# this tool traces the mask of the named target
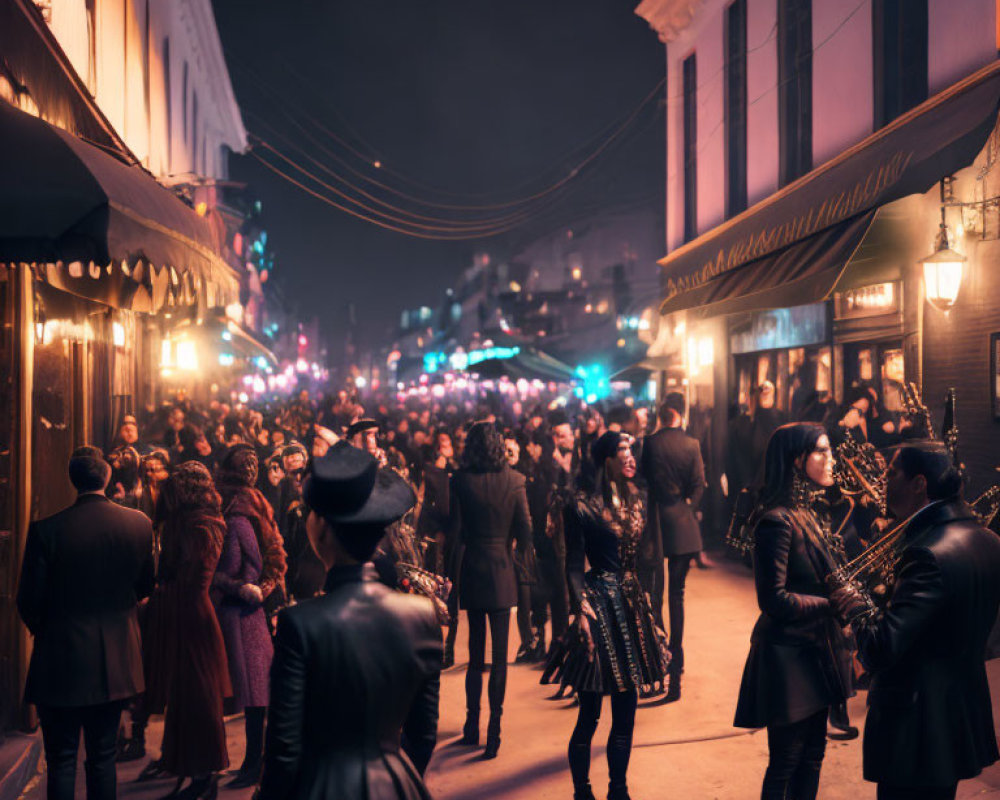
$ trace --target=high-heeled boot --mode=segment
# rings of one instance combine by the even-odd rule
[[[678,701],[681,697],[681,678],[682,670],[674,668],[672,663],[668,673],[668,688],[664,700],[666,702],[673,702]]]
[[[480,722],[479,708],[475,709],[467,709],[466,720],[463,726],[463,734],[458,743],[462,745],[477,746],[479,743],[479,720]]]
[[[480,710],[482,691],[482,672],[470,665],[466,673],[465,685],[466,695],[466,721],[463,727],[463,735],[459,743],[463,745],[475,746],[479,744],[479,732]]]
[[[501,741],[500,737],[502,708],[495,708],[491,710],[490,720],[488,724],[486,744],[482,759],[492,759],[497,757]]]
[[[609,784],[608,800],[631,800],[628,790],[627,785],[623,784]]]

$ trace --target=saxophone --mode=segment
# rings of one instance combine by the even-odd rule
[[[451,581],[420,566],[423,555],[421,544],[416,534],[412,511],[398,521],[388,527],[388,541],[400,589],[404,592],[423,595],[432,601],[439,622],[443,625],[451,624],[447,606],[447,599],[452,588]]]
[[[994,485],[986,490],[978,497],[969,504],[979,524],[986,528],[990,527],[1000,510],[1000,486]]]
[[[836,447],[834,477],[843,494],[855,498],[866,496],[874,503],[880,516],[886,516],[886,463],[884,458],[871,443],[859,441],[849,430],[846,439]]]
[[[733,513],[727,531],[725,542],[727,546],[731,548],[742,558],[750,554],[753,548],[753,516],[756,509],[756,493],[746,488],[740,491],[735,500]]]
[[[398,562],[395,566],[401,589],[406,592],[420,594],[426,597],[432,601],[439,623],[443,626],[449,625],[451,621],[447,606],[447,600],[452,587],[451,581],[430,571],[411,563]]]
[[[896,576],[896,570],[904,545],[904,533],[912,516],[891,528],[877,541],[858,556],[844,565],[833,570],[826,578],[827,585],[831,592],[845,586],[852,586],[860,595],[866,606],[858,617],[866,619],[876,616],[887,600]]]
[[[913,425],[917,427],[923,437],[933,437],[933,427],[929,410],[922,400],[920,392],[915,383],[911,381],[903,384],[903,402],[906,408],[906,414]]]

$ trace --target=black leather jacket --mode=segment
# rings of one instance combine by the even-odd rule
[[[743,675],[734,725],[755,728],[770,725],[787,725],[801,720],[824,708],[842,702],[851,692],[850,667],[851,645],[834,618],[824,580],[835,563],[833,554],[807,527],[802,516],[810,512],[778,507],[767,512],[757,524],[754,534],[754,569],[757,598],[761,613],[751,636],[751,647]],[[848,523],[846,513],[836,517],[834,528],[842,534]]]
[[[423,800],[429,796],[417,771],[425,768],[435,744],[438,715],[439,676],[443,651],[440,629],[430,602],[420,597],[393,592],[374,580],[368,567],[334,567],[327,577],[326,594],[283,610],[279,617],[272,670],[264,769],[260,789],[259,800],[316,800],[333,797],[367,800]],[[411,760],[401,753],[401,732],[405,736]]]
[[[1000,539],[976,523],[968,506],[959,500],[929,504],[910,521],[893,591],[884,614],[869,625],[860,625],[856,633],[861,661],[873,674],[864,744],[864,776],[867,780],[905,787],[947,786],[978,774],[982,768],[999,759],[984,661],[986,641],[1000,608]]]

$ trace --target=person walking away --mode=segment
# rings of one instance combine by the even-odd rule
[[[483,759],[495,758],[499,750],[502,713],[506,682],[510,610],[517,604],[517,581],[514,566],[513,544],[521,551],[528,546],[531,529],[523,476],[510,468],[506,461],[502,436],[493,424],[478,421],[469,429],[462,467],[453,477],[451,487],[451,526],[464,546],[459,579],[460,607],[467,611],[469,626],[469,662],[465,681],[467,714],[460,743],[478,746],[482,677],[485,666],[486,623],[489,618],[492,649],[488,694],[490,716]]]
[[[888,468],[887,504],[897,519],[906,520],[902,552],[888,604],[881,615],[866,616],[867,605],[849,584],[830,596],[843,621],[852,621],[861,662],[872,675],[863,748],[864,779],[878,783],[878,800],[951,800],[956,797],[958,781],[974,777],[999,758],[989,688],[984,663],[986,644],[1000,607],[1000,543],[994,533],[982,527],[961,497],[961,476],[953,466],[948,450],[941,443],[915,443],[898,448]]]
[[[141,777],[148,780],[167,773],[178,777],[170,798],[212,798],[217,792],[218,774],[229,765],[223,716],[224,699],[232,694],[222,634],[208,593],[222,549],[226,530],[220,507],[221,501],[206,467],[196,461],[182,463],[161,485],[155,514],[161,545],[156,588],[146,611],[146,655],[147,691],[144,706],[147,713],[165,713],[161,758],[147,766]],[[181,790],[184,779],[190,777],[192,782]]]
[[[667,701],[677,701],[681,694],[681,678],[684,668],[683,636],[684,632],[684,596],[687,577],[691,563],[703,547],[699,523],[695,513],[705,488],[704,467],[698,441],[686,435],[682,428],[686,400],[681,393],[669,393],[658,410],[659,429],[644,441],[641,472],[648,486],[650,507],[650,525],[659,532],[662,542],[663,554],[667,561],[667,596],[671,658]],[[662,608],[662,594],[652,598],[654,607]]]
[[[219,466],[216,480],[221,498],[226,531],[222,552],[212,583],[211,593],[224,640],[233,692],[229,713],[244,712],[246,743],[245,758],[235,777],[226,786],[232,788],[245,788],[257,783],[261,771],[269,671],[274,653],[265,615],[264,603],[271,591],[280,591],[285,569],[281,540],[270,507],[256,486],[258,465],[255,448],[247,444],[238,444],[229,449]]]
[[[73,452],[68,465],[69,478],[78,494],[75,504],[54,515],[29,524],[17,598],[18,612],[34,639],[24,698],[38,707],[47,765],[49,800],[74,799],[77,756],[82,729],[86,754],[86,795],[89,800],[113,800],[116,796],[116,741],[122,708],[127,700],[145,691],[136,604],[152,593],[154,580],[152,526],[145,514],[113,504],[104,494],[112,473],[99,448],[83,447]]]
[[[753,562],[757,598],[761,613],[752,632],[750,650],[742,677],[734,723],[737,728],[767,728],[769,760],[762,784],[761,800],[816,800],[825,750],[829,709],[844,702],[851,692],[851,642],[835,619],[825,579],[847,561],[841,529],[835,528],[818,500],[834,484],[832,452],[823,426],[812,423],[794,423],[777,428],[766,450],[760,517],[754,529]]]
[[[378,582],[366,565],[388,525],[401,517],[416,501],[410,486],[390,469],[379,469],[373,456],[342,441],[314,463],[303,489],[308,508],[307,530],[318,555],[329,568],[324,595],[284,608],[279,615],[270,690],[264,766],[258,800],[289,800],[307,797],[335,797],[347,800],[430,800],[421,776],[432,753],[436,737],[442,644],[440,628],[430,600],[393,591]],[[404,735],[408,751],[399,749]]]

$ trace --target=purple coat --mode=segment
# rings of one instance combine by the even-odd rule
[[[261,574],[262,560],[252,523],[243,515],[228,515],[226,519],[227,529],[222,551],[212,583],[211,595],[224,640],[233,692],[232,707],[227,707],[227,713],[235,713],[249,706],[265,707],[268,703],[268,679],[273,653],[273,646],[267,627],[263,607],[256,603],[247,603],[238,595],[241,585],[257,582]]]

